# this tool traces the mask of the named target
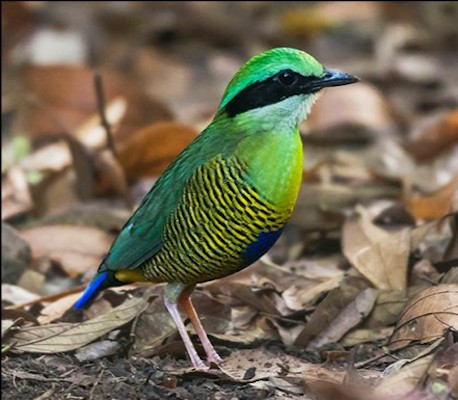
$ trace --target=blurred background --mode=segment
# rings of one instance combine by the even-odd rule
[[[261,338],[309,349],[331,342],[347,348],[369,342],[378,352],[377,341],[391,339],[391,344],[440,339],[445,325],[458,327],[457,298],[458,262],[458,3],[450,1],[420,2],[268,2],[2,1],[2,335],[8,331],[6,345],[37,353],[58,353],[59,361],[48,357],[56,366],[63,362],[62,352],[78,349],[109,331],[110,350],[98,350],[95,359],[113,354],[135,336],[130,350],[143,356],[185,355],[160,301],[152,301],[145,313],[146,299],[125,321],[135,320],[131,333],[109,324],[96,338],[90,330],[76,335],[72,347],[46,342],[40,347],[35,338],[43,334],[42,325],[54,330],[99,265],[118,231],[167,165],[212,119],[226,85],[239,67],[253,55],[273,47],[293,47],[309,52],[329,68],[339,69],[361,77],[360,83],[325,91],[300,129],[304,145],[303,185],[292,220],[277,244],[260,262],[240,273],[197,289],[194,299],[207,331],[227,347],[252,346]],[[108,291],[83,315],[85,319],[117,312],[115,306],[127,304],[128,293],[146,290],[141,286]],[[21,368],[42,375],[44,365],[25,355],[5,360],[8,393],[17,393],[16,378]],[[365,309],[355,319],[339,317],[349,303],[364,293]],[[441,289],[438,300],[428,292],[409,315],[400,313],[410,295]],[[40,398],[50,384],[26,385],[22,379],[21,393],[27,398]],[[150,376],[144,368],[149,361],[130,359],[146,392]],[[109,389],[127,393],[113,374],[102,379]],[[412,337],[404,317],[415,321],[427,315]],[[370,367],[375,376],[392,364],[381,359]],[[72,375],[77,362],[71,358],[68,365],[49,375],[68,370]],[[114,363],[111,368],[127,368],[121,375],[130,376],[133,367]],[[317,352],[314,361],[324,362],[335,359]],[[246,366],[262,357],[258,346]],[[155,358],[153,362],[163,366],[175,358]],[[384,390],[404,390],[396,383],[386,384]],[[53,387],[55,393],[65,393],[65,382]],[[206,388],[197,384],[183,399]],[[316,336],[327,330],[340,336]],[[415,382],[425,382],[422,368]],[[234,371],[243,372],[237,359]],[[79,362],[90,357],[77,353]],[[33,336],[21,336],[19,327]],[[182,384],[193,385],[192,377]],[[151,378],[160,385],[162,377]]]
[[[61,290],[63,284],[56,276],[63,278],[67,287],[88,279],[120,227],[166,166],[211,120],[228,81],[243,62],[265,49],[280,46],[295,47],[309,52],[330,68],[340,69],[359,76],[363,82],[324,93],[306,123],[301,124],[304,144],[304,185],[289,232],[271,254],[279,262],[300,257],[307,252],[333,251],[341,258],[342,227],[346,217],[355,213],[356,204],[375,204],[374,218],[387,208],[380,222],[411,224],[439,219],[456,208],[458,119],[458,5],[454,2],[11,2],[5,1],[2,5],[2,218],[12,238],[16,238],[14,228],[21,229],[27,256],[22,262],[15,255],[2,261],[4,282],[13,284],[22,279],[21,286],[42,295]],[[88,254],[75,254],[69,243],[86,248]],[[100,122],[101,107],[110,126],[109,132]],[[100,75],[101,87],[97,91],[94,76]],[[10,239],[2,234],[2,247]]]

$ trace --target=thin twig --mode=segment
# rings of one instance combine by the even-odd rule
[[[102,126],[104,127],[106,134],[107,146],[111,151],[117,159],[117,153],[116,149],[113,135],[111,129],[111,127],[106,117],[105,109],[105,105],[106,105],[103,87],[103,83],[102,76],[100,72],[96,72],[94,76],[94,81],[97,99],[97,103]]]
[[[102,368],[96,381],[90,391],[89,394],[88,400],[92,400],[95,390],[99,383],[102,377],[105,370],[106,369]]]

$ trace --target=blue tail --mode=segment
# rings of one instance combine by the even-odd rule
[[[74,305],[74,310],[78,310],[84,307],[93,297],[98,291],[102,289],[106,286],[106,282],[104,282],[107,276],[108,271],[104,271],[98,274],[95,278],[86,288],[82,295]],[[105,285],[101,284],[105,283]]]

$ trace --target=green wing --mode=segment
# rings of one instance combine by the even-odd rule
[[[163,246],[163,232],[167,219],[176,209],[187,182],[197,168],[219,154],[229,154],[235,150],[238,140],[221,140],[221,136],[213,129],[207,129],[192,142],[175,160],[164,172],[155,184],[132,216],[126,223],[115,240],[107,256],[101,265],[98,271],[109,270],[134,269],[161,250]]]

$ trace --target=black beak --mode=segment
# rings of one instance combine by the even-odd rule
[[[360,79],[350,74],[338,71],[330,70],[325,68],[323,76],[314,80],[307,85],[307,90],[311,92],[315,92],[325,87],[340,86],[354,83],[359,81]]]

